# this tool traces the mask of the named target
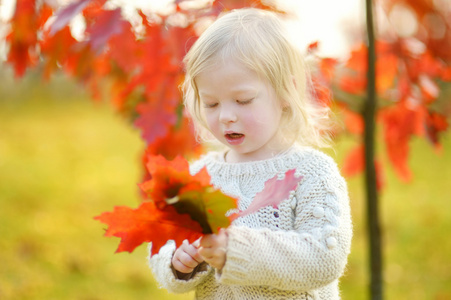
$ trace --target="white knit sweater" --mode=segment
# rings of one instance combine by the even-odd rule
[[[283,201],[276,210],[270,206],[261,209],[256,213],[238,218],[228,229],[229,238],[225,265],[220,273],[203,262],[188,280],[179,280],[171,269],[171,259],[175,249],[175,243],[171,240],[155,255],[149,260],[149,264],[157,280],[161,286],[174,293],[183,293],[196,290],[196,299],[321,299],[333,300],[339,299],[338,279],[344,271],[350,249],[352,234],[352,228],[346,183],[340,175],[335,162],[328,156],[311,148],[295,146],[279,156],[267,160],[241,163],[224,163],[223,153],[211,152],[190,166],[194,175],[205,166],[211,176],[211,183],[226,194],[239,198],[239,209],[243,210],[247,208],[256,194],[263,189],[265,182],[276,175],[280,175],[291,169],[296,168],[296,175],[304,176],[297,189],[290,198]]]

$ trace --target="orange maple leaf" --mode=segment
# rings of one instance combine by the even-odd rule
[[[6,60],[13,65],[16,77],[22,77],[26,71],[27,67],[36,65],[38,61],[38,54],[36,50],[37,38],[37,32],[39,28],[39,23],[40,19],[36,12],[36,4],[34,0],[18,0],[16,3],[15,12],[11,21],[11,32],[7,35],[6,39],[10,44],[9,52]]]
[[[345,176],[349,177],[354,176],[363,172],[365,168],[364,155],[364,153],[365,149],[363,144],[359,144],[359,145],[350,150],[347,154],[344,160],[342,171]]]
[[[52,73],[60,67],[58,66],[65,66],[70,58],[71,52],[66,50],[72,48],[77,42],[72,35],[69,27],[65,27],[52,35],[48,31],[44,33],[44,39],[40,43],[41,50],[41,54],[46,57],[44,64],[44,78],[49,79]]]
[[[405,103],[400,103],[392,107],[384,109],[381,113],[381,117],[384,125],[384,135],[386,147],[389,159],[393,165],[395,170],[402,180],[409,181],[412,175],[408,166],[409,142],[411,136],[416,133],[420,133],[419,131],[422,127],[422,122],[417,118],[418,114],[413,110],[408,108]]]
[[[344,161],[342,171],[344,176],[350,177],[358,175],[362,173],[365,169],[365,147],[363,144],[359,144],[352,149],[348,152]],[[379,191],[384,187],[385,183],[385,177],[383,171],[382,165],[379,160],[375,159],[374,164],[375,164],[376,180],[376,186]]]
[[[152,242],[152,255],[158,252],[161,247],[169,240],[173,239],[178,247],[187,238],[191,243],[202,236],[202,229],[198,222],[192,220],[188,214],[180,214],[176,212],[174,207],[168,206],[163,209],[157,208],[153,202],[143,202],[137,209],[133,209],[123,206],[114,208],[113,212],[105,212],[93,218],[109,226],[104,235],[108,237],[114,236],[122,239],[116,251],[121,252],[125,251],[132,252],[136,247],[145,242]]]
[[[145,151],[144,161],[147,163],[147,157],[150,155],[161,155],[170,160],[171,160],[180,155],[187,157],[198,157],[202,153],[203,147],[197,141],[195,137],[194,130],[188,118],[182,116],[182,120],[177,121],[181,123],[171,127],[167,135],[156,138],[153,143],[148,145]]]

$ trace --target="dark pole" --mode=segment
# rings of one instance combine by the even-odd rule
[[[375,123],[376,101],[376,77],[375,64],[376,60],[375,41],[372,0],[366,0],[366,17],[368,40],[368,70],[367,77],[368,81],[367,92],[367,98],[364,105],[363,114],[365,126],[364,136],[365,152],[365,179],[367,203],[367,226],[369,237],[370,275],[370,295],[372,300],[383,300],[382,273],[382,265],[381,236],[379,222],[378,195],[376,180],[376,172],[374,160],[375,156]]]

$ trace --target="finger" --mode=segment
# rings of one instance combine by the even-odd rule
[[[192,244],[195,248],[199,248],[200,244],[200,239],[201,241],[202,237],[198,238],[197,240],[192,243]]]
[[[204,261],[199,254],[197,249],[198,245],[194,245],[197,244],[200,242],[200,238],[194,242],[193,243],[193,244],[189,244],[189,241],[187,240],[183,241],[182,245],[180,247],[183,251],[187,253],[195,260],[199,263],[203,262]]]
[[[195,269],[190,267],[189,267],[183,264],[180,260],[176,259],[175,258],[172,263],[174,269],[182,273],[190,273]]]
[[[217,269],[222,269],[225,263],[226,258],[225,254],[226,253],[221,251],[215,250],[216,253],[211,253],[214,251],[207,249],[202,249],[204,250],[200,252],[205,255],[204,260],[211,266]]]
[[[192,256],[185,252],[184,252],[180,254],[177,258],[181,263],[190,268],[194,268],[199,264]]]
[[[208,248],[212,246],[214,242],[215,236],[216,235],[211,234],[207,234],[202,237],[200,241],[200,246],[206,248]]]
[[[198,252],[202,259],[208,262],[214,259],[215,255],[214,250],[215,249],[209,248],[200,247]]]
[[[189,246],[189,242],[186,238],[185,241],[184,239],[180,247],[185,248]]]
[[[190,245],[184,249],[186,253],[192,257],[192,259],[196,260],[198,264],[199,263],[204,262],[198,251],[198,248],[197,248],[192,245]]]
[[[228,233],[226,229],[222,228],[221,228],[218,235],[218,239],[220,243],[223,246],[227,246],[228,242]]]
[[[201,246],[200,248],[199,246],[198,252],[199,254],[202,258],[203,259],[208,262],[209,259],[211,259],[211,250],[210,252],[209,248],[205,248]]]

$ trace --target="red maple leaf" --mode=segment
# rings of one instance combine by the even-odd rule
[[[116,252],[121,252],[126,251],[131,252],[138,246],[145,242],[152,242],[152,255],[158,252],[161,247],[169,240],[173,239],[178,247],[187,238],[191,243],[202,236],[202,229],[198,222],[192,220],[188,214],[180,214],[176,212],[174,207],[168,206],[163,209],[157,208],[153,202],[143,202],[137,209],[133,209],[123,206],[114,208],[113,212],[105,212],[93,218],[109,226],[106,231],[105,236],[109,237],[113,236],[122,238]]]
[[[364,171],[365,167],[364,158],[364,153],[365,149],[363,144],[359,144],[359,145],[355,147],[347,153],[347,155],[344,161],[342,171],[344,176],[350,177],[359,174]]]
[[[101,49],[108,41],[112,36],[116,35],[121,33],[123,27],[122,24],[123,21],[121,15],[121,10],[122,9],[118,8],[113,10],[107,10],[103,11],[98,15],[94,24],[86,30],[89,36],[89,42],[92,48],[97,51]]]
[[[83,11],[83,9],[93,0],[81,0],[79,1],[75,1],[71,3],[57,11],[55,20],[52,24],[50,30],[50,35],[54,34],[69,24],[70,21],[78,14]]]
[[[342,171],[345,176],[349,177],[357,175],[362,173],[365,169],[365,147],[363,144],[359,144],[351,150],[348,153],[344,161]],[[384,187],[385,183],[385,178],[383,172],[382,166],[379,161],[375,158],[374,165],[375,163],[376,181],[376,186],[379,191]]]
[[[156,138],[164,136],[168,133],[169,127],[175,124],[176,120],[176,116],[172,110],[165,107],[164,102],[160,101],[155,104],[146,102],[137,105],[136,110],[140,116],[135,120],[134,125],[141,129],[141,134],[143,139],[149,144],[153,143]]]
[[[6,39],[10,44],[9,52],[6,60],[13,65],[16,77],[20,77],[24,75],[27,67],[36,65],[38,58],[38,54],[36,50],[37,36],[37,32],[39,28],[39,19],[36,13],[36,5],[35,0],[17,0],[15,12],[11,21],[11,32],[7,35]]]
[[[49,79],[51,74],[61,66],[65,66],[70,58],[72,53],[67,49],[71,49],[77,42],[72,36],[71,32],[69,27],[64,27],[63,29],[55,33],[54,35],[50,37],[48,32],[44,32],[44,39],[40,43],[41,50],[41,54],[46,57],[44,64],[44,78]]]
[[[343,106],[343,111],[344,121],[347,129],[350,133],[359,135],[363,134],[364,130],[364,121],[362,115],[353,111],[349,109],[345,106],[344,108]]]
[[[388,156],[398,175],[405,181],[409,181],[411,178],[411,172],[408,166],[409,142],[411,136],[415,133],[421,133],[418,131],[423,130],[423,123],[416,111],[407,107],[406,103],[400,103],[395,106],[385,109],[381,112],[381,116],[384,126],[384,135]]]
[[[436,113],[435,114],[434,112],[429,114],[425,123],[425,130],[426,136],[431,143],[438,149],[442,148],[439,142],[439,134],[442,132],[447,130],[449,125],[446,116]]]
[[[178,121],[179,124],[171,127],[167,135],[156,138],[153,143],[149,144],[146,149],[145,160],[148,155],[162,155],[167,159],[171,160],[178,156],[191,157],[196,157],[200,155],[203,148],[197,141],[195,137],[194,130],[188,118],[182,116],[182,120]]]

